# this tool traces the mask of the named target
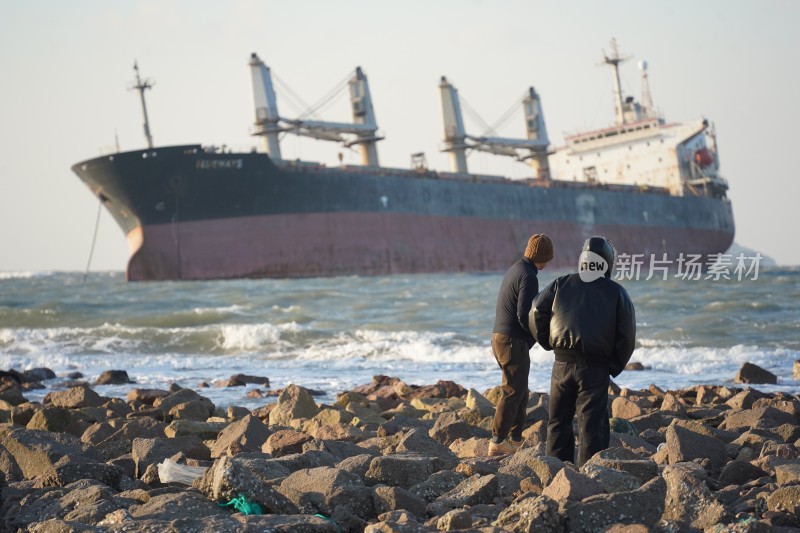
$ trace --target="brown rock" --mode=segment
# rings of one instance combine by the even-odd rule
[[[304,444],[313,440],[308,434],[294,430],[278,430],[270,435],[266,440],[261,449],[264,453],[268,453],[275,457],[280,457],[286,455],[297,453],[302,453]]]
[[[724,443],[716,438],[706,436],[677,425],[670,425],[666,432],[666,446],[668,450],[669,464],[679,463],[701,458],[708,458],[714,468],[720,468],[728,461],[727,451]]]
[[[160,398],[156,398],[153,404],[167,414],[175,407],[182,404],[194,401],[200,402],[206,406],[208,417],[212,416],[215,410],[215,405],[207,398],[190,389],[181,389],[172,393],[165,397]]]
[[[164,430],[164,434],[168,437],[196,436],[203,440],[209,440],[216,439],[220,432],[228,426],[228,422],[204,422],[189,420],[173,420]]]
[[[158,389],[141,389],[137,388],[132,390],[127,393],[126,398],[126,402],[140,402],[147,405],[153,405],[156,400],[159,399],[164,398],[170,394],[169,391]]]
[[[440,515],[445,513],[451,509],[490,503],[497,496],[499,487],[498,476],[493,474],[483,475],[478,475],[472,476],[466,479],[453,489],[437,498],[433,503],[428,506],[428,513],[435,515]]]
[[[415,485],[424,481],[434,472],[433,462],[427,457],[414,454],[390,454],[376,457],[370,462],[370,466],[364,479],[366,483],[375,484],[382,483],[392,486],[398,486],[409,489]]]
[[[316,404],[313,398],[307,389],[293,384],[285,388],[280,394],[276,406],[269,412],[269,424],[289,425],[292,420],[305,418],[310,419],[319,412],[319,408]]]
[[[793,364],[793,379],[796,380],[800,380],[800,360],[795,360]]]
[[[629,362],[624,368],[625,371],[641,371],[645,370],[645,366],[642,363],[638,362]]]
[[[100,407],[106,400],[102,398],[94,391],[87,387],[78,386],[70,388],[64,391],[51,392],[45,398],[43,404],[49,403],[56,407],[61,407],[71,409],[75,409],[83,407]]]
[[[564,519],[559,513],[559,506],[557,502],[546,496],[538,496],[529,492],[518,497],[513,503],[501,512],[495,523],[505,530],[516,531],[554,533],[564,531]]]
[[[58,407],[45,407],[35,412],[26,426],[29,429],[42,430],[52,432],[65,432],[70,433],[78,437],[84,432],[69,410]]]
[[[733,460],[726,464],[719,477],[719,483],[721,486],[738,485],[743,485],[748,482],[768,475],[768,473],[746,461],[738,460]]]
[[[792,514],[796,517],[800,517],[800,485],[792,485],[790,486],[780,487],[769,495],[766,500],[767,508],[771,511],[780,511]]]
[[[424,517],[426,509],[426,502],[417,496],[413,495],[406,489],[399,487],[391,487],[382,485],[375,487],[373,495],[374,511],[379,514],[390,511],[401,510],[405,510],[417,516]]]
[[[554,478],[545,488],[541,495],[549,497],[557,501],[568,499],[576,501],[580,501],[590,496],[603,493],[603,487],[595,480],[570,468],[562,468]]]
[[[472,528],[472,517],[469,511],[465,509],[454,509],[437,518],[436,523],[436,528],[440,531],[452,531]]]
[[[780,486],[796,484],[800,484],[800,463],[788,463],[775,466],[775,475],[777,483]]]
[[[739,383],[768,384],[777,384],[777,376],[770,372],[756,365],[746,362],[745,362],[738,372],[734,379],[734,382]]]
[[[197,400],[193,400],[176,405],[169,410],[168,415],[174,419],[205,421],[209,418],[208,403],[198,399]]]
[[[663,519],[682,521],[690,524],[694,527],[704,529],[720,523],[730,517],[724,505],[715,498],[706,484],[704,470],[699,466],[693,463],[680,463],[665,468],[662,475],[666,483],[667,489]]]
[[[670,413],[680,417],[687,417],[687,411],[685,405],[678,397],[671,393],[666,393],[661,403],[660,411]]]
[[[211,448],[211,455],[213,459],[225,455],[234,455],[241,452],[252,452],[261,451],[262,447],[272,433],[262,421],[252,415],[248,415],[240,420],[231,423],[221,430]]]
[[[622,397],[618,397],[613,400],[611,408],[612,413],[612,417],[622,418],[628,420],[632,418],[639,417],[645,413],[641,407],[629,399]]]
[[[135,383],[129,377],[127,371],[123,370],[106,370],[99,375],[95,382],[95,385],[126,384]]]
[[[371,490],[363,484],[362,480],[355,475],[340,469],[329,467],[317,467],[319,468],[304,469],[294,472],[280,483],[279,491],[297,506],[300,511],[309,514],[320,513],[327,516],[331,516],[336,508],[340,507],[357,516],[365,518],[374,516],[374,503]]]
[[[99,461],[101,458],[96,452],[84,451],[78,438],[72,435],[63,433],[54,433],[38,430],[16,428],[0,433],[0,443],[12,457],[25,478],[30,480],[41,475],[51,466],[64,456],[85,456]]]
[[[771,428],[786,423],[793,424],[797,423],[794,417],[789,414],[772,407],[762,407],[737,411],[733,411],[717,426],[721,429],[735,430],[759,428]]]
[[[176,449],[171,446],[167,439],[161,438],[135,438],[132,443],[131,453],[135,464],[135,471],[136,477],[142,477],[148,466],[157,464],[168,458],[174,458],[178,452]]]
[[[632,524],[643,524],[652,530],[661,518],[664,508],[666,485],[663,479],[658,477],[633,491],[618,492],[613,494],[601,494],[590,497],[580,502],[566,501],[561,508],[562,514],[566,519],[566,524],[570,531],[602,531],[608,526],[619,523]]]

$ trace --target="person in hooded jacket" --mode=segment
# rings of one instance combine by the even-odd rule
[[[493,436],[489,445],[489,455],[494,456],[511,454],[521,447],[529,393],[528,386],[528,377],[530,366],[530,350],[535,343],[529,327],[529,313],[533,301],[538,292],[538,273],[553,257],[553,243],[546,234],[534,234],[529,239],[523,257],[511,266],[504,276],[498,295],[496,307],[496,318],[491,341],[494,356],[502,372],[502,395],[497,404],[492,429]]]
[[[547,439],[547,454],[580,466],[595,454],[609,447],[610,433],[607,405],[610,376],[616,377],[622,372],[634,350],[636,326],[634,305],[625,289],[611,278],[616,253],[611,245],[604,237],[596,236],[585,241],[579,261],[579,272],[559,277],[542,290],[533,303],[530,315],[530,329],[535,339],[545,350],[554,351],[555,359],[552,370]],[[579,433],[578,459],[575,464],[575,439],[573,429],[573,418],[577,415]]]

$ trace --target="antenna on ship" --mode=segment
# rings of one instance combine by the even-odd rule
[[[611,48],[611,56],[607,56],[603,50],[603,64],[612,66],[613,70],[614,91],[615,101],[615,121],[618,126],[624,124],[623,103],[623,99],[620,82],[618,65],[622,62],[628,59],[628,57],[621,57],[618,52],[616,39],[612,38],[610,42]]]
[[[148,148],[153,148],[153,140],[150,130],[145,98],[145,90],[153,87],[155,83],[149,78],[142,80],[139,73],[138,62],[135,61],[134,68],[136,75],[136,80],[130,83],[128,89],[131,90],[139,90],[144,119],[144,124],[143,124],[145,136],[148,144]]]
[[[637,64],[641,72],[641,90],[642,106],[644,109],[644,115],[647,117],[655,117],[656,115],[650,91],[648,75],[647,68],[648,70],[648,64],[646,60],[642,60]]]

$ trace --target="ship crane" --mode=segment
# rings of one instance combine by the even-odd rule
[[[326,141],[341,142],[345,147],[360,146],[362,166],[379,167],[379,162],[376,142],[383,139],[379,134],[367,78],[361,69],[357,67],[354,76],[348,81],[353,119],[353,123],[347,123],[302,119],[288,119],[280,116],[277,107],[277,100],[273,85],[270,69],[253,53],[250,61],[256,117],[255,128],[252,134],[264,137],[264,149],[273,160],[281,160],[280,135],[285,132]]]
[[[475,150],[514,158],[520,161],[529,161],[537,178],[545,180],[549,179],[549,170],[547,156],[549,142],[540,99],[534,88],[530,87],[522,101],[525,119],[527,139],[470,135],[466,133],[457,89],[443,76],[439,85],[443,111],[445,152],[450,153],[452,171],[456,173],[467,173],[466,150]]]

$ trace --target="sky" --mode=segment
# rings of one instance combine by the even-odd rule
[[[800,79],[800,31],[800,2],[720,0],[621,1],[407,0],[399,1],[333,0],[169,0],[96,0],[17,2],[3,0],[0,31],[0,271],[80,271],[125,270],[128,254],[124,235],[109,214],[101,210],[94,251],[89,261],[99,202],[69,169],[77,162],[115,151],[145,147],[138,95],[127,89],[137,60],[143,76],[156,81],[146,96],[155,146],[200,143],[248,149],[259,142],[249,134],[254,118],[248,58],[256,51],[273,73],[307,104],[314,104],[360,65],[368,76],[379,127],[386,138],[378,147],[381,165],[408,169],[412,152],[424,152],[431,168],[449,171],[448,155],[441,153],[442,137],[438,83],[443,75],[458,88],[461,98],[491,125],[533,85],[540,94],[552,146],[562,146],[564,135],[613,124],[613,96],[610,68],[600,66],[601,53],[615,37],[621,53],[632,58],[621,66],[622,91],[639,98],[638,60],[648,60],[652,100],[670,123],[707,117],[716,127],[722,174],[729,182],[738,244],[762,252],[783,265],[800,265],[797,169]],[[282,143],[283,156],[336,165],[340,151],[347,162],[358,164],[359,154],[332,143],[286,136]],[[467,159],[472,172],[522,177],[530,174],[527,166],[487,154],[474,154]],[[349,103],[344,93],[324,110],[323,120],[349,122]],[[297,117],[303,112],[277,84],[278,104],[282,116]],[[497,132],[504,137],[524,137],[521,112]],[[480,123],[465,116],[469,133],[483,133]]]

